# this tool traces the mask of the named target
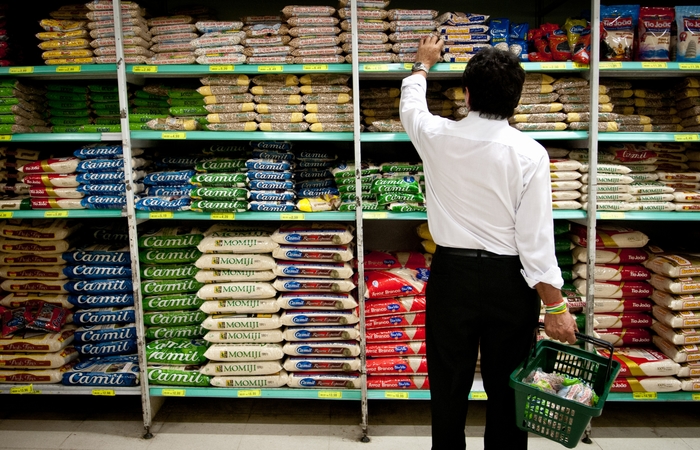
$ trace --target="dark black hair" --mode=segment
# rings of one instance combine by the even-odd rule
[[[469,91],[469,109],[479,113],[480,117],[491,119],[506,119],[512,116],[521,96],[525,77],[525,73],[517,57],[510,52],[496,49],[492,47],[488,47],[481,50],[469,60],[462,77],[462,86]]]

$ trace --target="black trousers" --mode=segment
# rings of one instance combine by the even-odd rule
[[[432,450],[459,450],[467,448],[464,431],[468,408],[468,396],[473,382],[479,349],[481,353],[480,367],[486,393],[488,397],[484,441],[484,450],[519,450],[527,448],[527,433],[516,428],[514,391],[509,385],[509,375],[527,357],[538,320],[540,305],[536,291],[528,286],[520,273],[521,265],[518,256],[501,256],[482,251],[478,255],[466,256],[457,249],[438,247],[433,259],[427,290],[426,337],[428,369],[431,397],[432,427]]]

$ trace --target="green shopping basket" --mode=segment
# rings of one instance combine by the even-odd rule
[[[600,416],[612,384],[620,369],[620,364],[612,358],[614,347],[608,342],[582,334],[576,333],[577,338],[608,349],[611,358],[608,358],[554,341],[544,340],[537,342],[527,360],[510,375],[510,386],[515,389],[516,412],[516,420],[519,428],[559,443],[568,448],[574,448],[581,439],[592,417]],[[590,383],[599,399],[595,406],[589,406],[542,391],[522,382],[536,368],[540,368],[547,373],[555,373],[575,377]]]

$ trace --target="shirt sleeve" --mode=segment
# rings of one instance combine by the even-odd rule
[[[533,287],[540,282],[548,284],[560,289],[563,285],[563,280],[555,254],[550,175],[548,159],[543,156],[538,162],[529,181],[525,180],[525,188],[518,208],[516,212],[515,231],[515,239],[523,268],[522,274],[529,286]]]
[[[400,106],[400,118],[403,126],[412,142],[420,154],[421,148],[421,124],[425,125],[426,121],[433,117],[429,112],[426,99],[427,81],[423,76],[417,74],[404,78],[402,84]]]

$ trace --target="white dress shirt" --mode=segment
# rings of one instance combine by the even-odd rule
[[[522,273],[530,288],[541,282],[560,288],[564,282],[555,257],[549,160],[546,150],[537,142],[509,125],[507,120],[492,120],[479,117],[478,112],[473,112],[459,122],[432,115],[428,109],[426,101],[427,80],[422,76],[417,74],[403,79],[400,106],[401,122],[422,159],[425,173],[427,213],[430,231],[437,245],[448,247],[486,250],[501,255],[519,255],[523,269]]]

